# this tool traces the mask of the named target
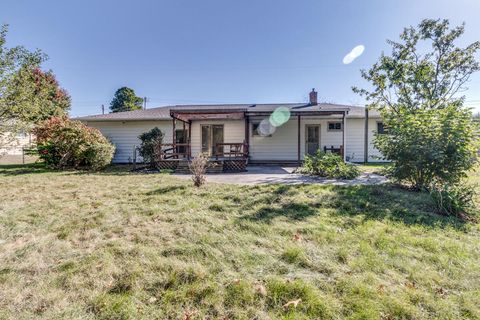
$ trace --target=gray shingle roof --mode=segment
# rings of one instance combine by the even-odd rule
[[[220,110],[218,111],[233,109],[237,110],[241,109],[250,113],[261,112],[271,112],[280,107],[286,107],[295,112],[322,111],[339,111],[348,110],[348,118],[363,118],[365,113],[365,108],[360,106],[354,106],[335,104],[325,104],[311,105],[307,103],[277,103],[273,104],[227,104],[205,105],[179,105],[158,107],[149,109],[105,114],[78,117],[74,120],[87,121],[135,121],[158,120],[170,120],[170,110]],[[379,117],[378,112],[374,111],[370,111],[370,117]]]

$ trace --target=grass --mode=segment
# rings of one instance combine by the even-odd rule
[[[480,225],[434,215],[428,197],[389,186],[361,186],[351,187],[306,185],[298,186],[271,185],[261,186],[208,185],[197,190],[190,183],[165,174],[132,174],[117,168],[103,173],[53,172],[34,166],[0,166],[0,318],[5,319],[250,319],[455,319],[480,318]]]

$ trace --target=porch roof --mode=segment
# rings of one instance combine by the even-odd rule
[[[226,119],[231,120],[237,120],[244,119],[245,115],[245,109],[216,110],[214,109],[194,110],[183,109],[185,110],[170,110],[170,115],[173,119],[177,119],[184,122],[188,122],[194,120],[222,120]]]

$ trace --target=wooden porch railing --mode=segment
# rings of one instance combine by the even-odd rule
[[[242,143],[217,143],[215,147],[216,152],[215,152],[214,156],[218,159],[219,157],[234,158],[247,158],[248,156],[248,144],[244,142]]]
[[[162,160],[169,159],[173,159],[190,158],[191,154],[190,155],[191,149],[189,143],[163,143],[158,146],[156,151],[158,158]]]
[[[176,159],[191,159],[191,145],[188,143],[162,143],[157,147],[156,154],[159,160]],[[221,157],[230,158],[248,158],[248,144],[244,143],[217,143],[215,146],[213,155],[211,156],[217,159]]]
[[[338,154],[343,157],[344,150],[343,145],[341,145],[338,147],[331,146],[331,147],[324,146],[324,152],[331,151],[329,152],[334,153]]]

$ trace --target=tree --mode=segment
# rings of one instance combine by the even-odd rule
[[[374,143],[386,158],[392,161],[392,176],[401,182],[406,182],[418,189],[424,189],[445,183],[457,184],[476,163],[476,142],[471,110],[463,106],[464,98],[458,94],[466,90],[465,85],[471,75],[480,69],[480,63],[475,59],[475,55],[480,48],[480,41],[475,42],[464,48],[457,47],[455,42],[464,32],[464,25],[450,28],[448,20],[439,20],[425,19],[416,27],[405,28],[398,41],[387,41],[392,47],[392,54],[388,56],[382,53],[380,59],[368,70],[362,70],[361,74],[373,87],[369,90],[356,88],[352,89],[367,99],[367,107],[378,109],[382,116],[388,134],[377,134]],[[432,45],[430,50],[422,51],[428,44]]]
[[[122,87],[116,91],[113,99],[110,105],[111,112],[117,112],[130,111],[142,109],[142,104],[143,100],[141,97],[137,97],[133,89],[126,87]]]
[[[39,67],[48,57],[39,50],[31,52],[21,46],[6,48],[7,25],[3,25],[0,30],[0,143],[10,144],[15,138],[17,133],[21,131],[28,131],[36,124],[52,116],[62,116],[66,115],[70,106],[70,98],[67,92],[60,87],[52,71],[43,72]]]
[[[47,56],[39,50],[32,52],[29,51],[22,46],[18,46],[11,48],[6,48],[6,37],[8,30],[8,25],[2,25],[0,29],[0,143],[6,143],[19,132],[32,127],[27,118],[36,113],[36,110],[29,105],[25,105],[22,111],[18,106],[18,101],[22,99],[23,92],[28,91],[27,86],[24,87],[25,82],[16,83],[19,73],[23,70],[31,70],[40,66],[41,63],[46,60]]]
[[[71,98],[65,89],[61,88],[52,71],[43,71],[38,67],[25,66],[18,71],[14,76],[10,84],[11,88],[7,99],[11,100],[9,111],[13,118],[20,119],[27,123],[36,124],[53,116],[63,116],[67,115],[71,104]]]

